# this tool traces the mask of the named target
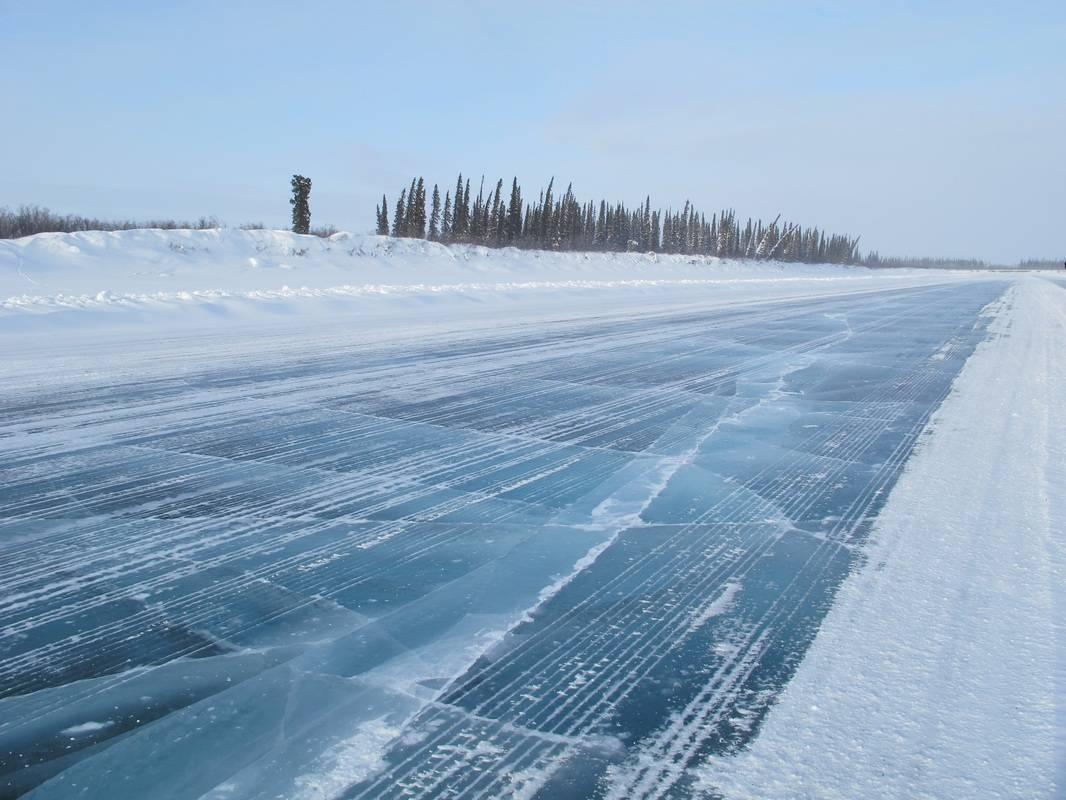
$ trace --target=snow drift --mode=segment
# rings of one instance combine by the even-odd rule
[[[565,253],[443,245],[427,241],[342,233],[325,238],[268,230],[151,230],[46,234],[0,242],[0,321],[10,324],[10,317],[72,311],[189,311],[194,306],[239,316],[252,310],[280,312],[308,300],[357,301],[383,297],[415,299],[481,297],[486,295],[612,288],[634,290],[714,286],[736,296],[739,286],[774,293],[810,280],[841,282],[845,286],[861,285],[875,279],[930,278],[930,273],[884,272],[855,267],[730,261],[699,256],[632,253]]]

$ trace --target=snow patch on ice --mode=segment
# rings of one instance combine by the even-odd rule
[[[296,791],[292,800],[326,800],[339,796],[347,787],[365,780],[385,767],[384,754],[388,743],[401,735],[400,729],[388,724],[383,717],[362,724],[357,734],[334,744],[318,757],[313,770],[295,778]]]
[[[732,606],[736,596],[742,587],[742,583],[738,581],[732,581],[725,584],[722,592],[709,603],[692,615],[689,624],[690,630],[695,630],[701,627],[714,618],[726,613]]]
[[[115,723],[110,720],[101,722],[95,721],[89,721],[66,728],[60,731],[61,734],[66,736],[75,737],[103,730],[112,727]]]

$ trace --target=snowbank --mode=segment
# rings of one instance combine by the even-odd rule
[[[873,271],[854,267],[725,261],[706,257],[654,254],[561,253],[463,246],[446,247],[429,241],[338,233],[327,239],[281,231],[216,229],[197,231],[142,230],[39,235],[0,242],[0,318],[66,311],[160,311],[209,306],[217,313],[241,315],[253,308],[280,310],[309,300],[356,301],[382,297],[415,299],[466,298],[492,293],[516,293],[613,288],[634,289],[739,284],[773,290],[812,280],[857,283],[916,277],[929,280],[931,273]]]
[[[1066,791],[1066,570],[1066,424],[1059,408],[1066,393],[1066,291],[1047,281],[1027,277],[1012,290],[992,325],[993,334],[967,363],[932,424],[931,433],[896,486],[875,529],[867,567],[844,586],[798,672],[749,751],[708,764],[703,773],[704,786],[732,798],[1052,798]]]
[[[349,285],[391,285],[589,281],[702,279],[707,277],[780,278],[784,265],[771,262],[730,262],[708,257],[629,253],[561,253],[463,246],[447,247],[430,241],[339,233],[327,238],[294,234],[286,231],[221,229],[217,230],[149,230],[44,234],[0,242],[0,296],[94,295],[101,291],[141,294],[181,291],[247,292],[297,286],[320,290]],[[789,278],[854,275],[856,268],[788,264]]]

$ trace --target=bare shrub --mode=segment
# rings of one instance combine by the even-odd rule
[[[136,221],[132,220],[106,220],[72,214],[63,215],[52,212],[49,208],[33,205],[23,205],[14,210],[0,207],[0,238],[9,239],[49,232],[108,231],[142,229],[187,230],[201,230],[218,228],[222,224],[213,216],[201,216],[197,221],[180,221],[169,219]]]

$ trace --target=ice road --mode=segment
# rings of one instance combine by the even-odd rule
[[[619,798],[696,796],[701,764],[745,749],[802,661],[923,429],[985,331],[1008,282],[983,279],[752,304],[528,326],[452,339],[346,349],[167,374],[3,395],[0,441],[0,795],[41,798]]]

